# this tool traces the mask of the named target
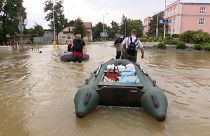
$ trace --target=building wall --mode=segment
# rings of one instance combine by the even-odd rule
[[[200,30],[210,33],[210,4],[183,4],[183,15],[182,28],[181,32],[183,32],[189,30]],[[204,18],[205,19],[204,24],[199,24],[199,20],[200,18]],[[200,13],[200,8],[201,8],[204,7],[206,8],[205,13]]]
[[[167,6],[165,13],[166,17],[169,21],[168,28],[169,28],[168,31],[169,34],[176,34],[180,33],[181,29],[180,31],[181,26],[182,14],[181,16],[182,12],[182,7],[179,2],[180,1],[175,1],[175,2]]]
[[[149,31],[149,25],[151,18],[152,17],[148,17],[144,19],[144,27],[143,34],[146,35],[147,35],[147,34]]]
[[[169,34],[179,34],[186,31],[190,30],[194,30],[196,31],[201,30],[210,33],[210,4],[206,3],[200,4],[202,3],[180,3],[179,0],[167,6],[165,13],[167,20],[168,18],[170,22],[169,25]],[[206,8],[206,12],[203,14],[200,13],[200,8],[201,8],[204,7]],[[205,20],[204,24],[199,24],[199,20],[200,18],[204,18]]]

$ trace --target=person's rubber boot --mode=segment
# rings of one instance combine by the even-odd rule
[[[78,62],[81,63],[82,62],[80,57],[79,59],[78,57]]]

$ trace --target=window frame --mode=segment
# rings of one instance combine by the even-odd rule
[[[199,25],[204,25],[205,23],[205,18],[199,18]]]
[[[206,7],[200,7],[200,14],[205,14],[206,12]]]

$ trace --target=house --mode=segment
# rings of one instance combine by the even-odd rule
[[[165,17],[169,20],[168,29],[168,33],[171,34],[179,34],[189,30],[200,31],[208,32],[210,35],[210,3],[204,3],[198,2],[200,3],[184,2],[180,2],[180,0],[178,0],[170,4],[166,7],[165,13]]]
[[[75,21],[71,21],[69,22],[67,27],[63,29],[63,31],[58,34],[58,38],[59,44],[65,44],[68,40],[76,38],[75,37],[73,33],[73,31],[75,27]],[[82,38],[86,41],[87,41],[91,42],[92,40],[92,22],[84,22],[84,24],[83,24],[87,32],[87,35],[84,37]]]

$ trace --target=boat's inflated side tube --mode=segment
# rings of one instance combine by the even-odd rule
[[[99,102],[99,96],[97,92],[93,88],[91,85],[83,85],[77,92],[74,99],[75,106],[76,116],[80,118],[84,117],[86,114],[90,112],[96,108]]]
[[[164,121],[166,117],[167,107],[168,104],[166,96],[158,89],[150,91],[144,93],[141,99],[141,103],[144,110],[150,114],[159,121]]]
[[[62,61],[66,62],[70,62],[74,60],[74,57],[72,53],[70,52],[68,53],[63,53],[65,54],[61,56],[60,59]],[[82,58],[82,60],[88,60],[89,59],[89,55],[88,54],[84,54]]]

